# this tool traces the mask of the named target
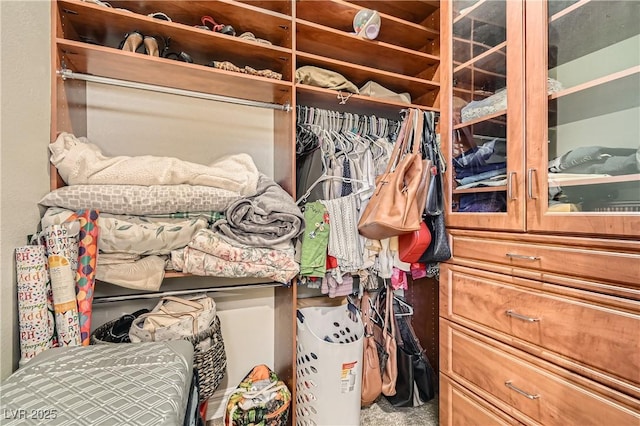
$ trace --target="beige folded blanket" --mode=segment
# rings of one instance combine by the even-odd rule
[[[253,159],[247,154],[235,154],[220,159],[209,166],[185,161],[173,157],[145,156],[126,156],[108,157],[103,154],[98,146],[91,144],[86,137],[77,138],[71,134],[62,132],[49,147],[51,152],[50,162],[57,168],[60,175],[67,185],[84,184],[110,184],[155,185],[185,184],[211,186],[237,192],[245,196],[255,195],[259,174]]]

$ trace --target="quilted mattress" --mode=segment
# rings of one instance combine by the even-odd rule
[[[0,423],[4,425],[183,425],[193,373],[193,346],[188,342],[180,340],[160,343],[114,344],[49,349],[38,355],[0,384]]]

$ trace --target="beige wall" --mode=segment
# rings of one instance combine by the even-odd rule
[[[4,1],[0,2],[0,62],[1,66],[0,127],[0,348],[0,376],[4,378],[13,371],[19,358],[14,262],[13,248],[26,244],[27,235],[36,231],[39,215],[36,203],[49,190],[47,143],[49,139],[50,117],[50,4],[46,1]]]

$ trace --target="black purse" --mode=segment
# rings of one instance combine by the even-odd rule
[[[431,234],[432,238],[430,244],[420,258],[418,262],[428,264],[442,262],[451,258],[451,252],[445,224],[444,214],[439,214],[441,215],[433,216],[425,215],[423,218]]]
[[[407,313],[405,307],[409,306],[402,297],[396,296],[394,300],[394,311],[396,315],[397,335],[397,352],[396,361],[397,365],[396,394],[392,396],[386,396],[387,400],[395,407],[409,407],[418,406],[435,398],[437,391],[437,382],[436,373],[429,362],[410,322],[411,315]]]
[[[422,139],[423,147],[423,152],[426,158],[431,161],[432,166],[430,170],[431,174],[425,207],[425,213],[429,215],[438,215],[443,213],[444,209],[444,184],[442,176],[444,172],[444,166],[445,164],[436,139],[435,126],[435,113],[425,111],[424,116],[423,135]]]

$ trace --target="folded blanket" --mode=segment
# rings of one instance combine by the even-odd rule
[[[275,247],[280,244],[286,244],[303,232],[304,228],[303,215],[291,196],[274,181],[264,174],[260,174],[255,195],[237,200],[225,211],[225,218],[213,223],[212,230],[220,232],[230,239],[244,245],[256,247]]]
[[[299,266],[294,259],[293,243],[289,243],[288,249],[280,250],[234,245],[228,243],[217,233],[207,229],[203,229],[197,232],[193,240],[183,249],[171,251],[171,261],[175,269],[183,272],[201,276],[266,278],[285,284],[295,277],[299,271]]]
[[[198,230],[207,228],[208,224],[206,217],[200,217],[188,219],[155,219],[138,216],[100,214],[98,221],[99,230],[98,247],[101,253],[125,253],[141,255],[168,255],[172,250],[184,247],[191,241]],[[75,212],[57,207],[51,207],[46,211],[41,220],[42,230],[48,226],[64,223]]]
[[[110,184],[155,185],[184,184],[211,186],[237,192],[244,196],[255,195],[259,173],[251,157],[247,154],[237,154],[220,159],[209,166],[184,161],[173,157],[143,156],[121,156],[109,158],[102,153],[99,147],[90,143],[86,137],[77,138],[71,134],[62,132],[56,141],[48,146],[51,152],[50,161],[57,169],[61,177],[68,185],[83,184]]]

